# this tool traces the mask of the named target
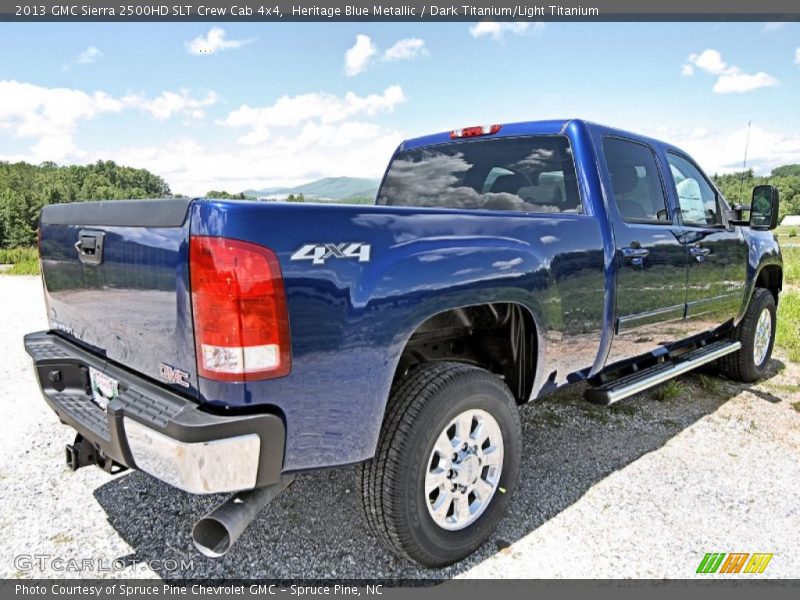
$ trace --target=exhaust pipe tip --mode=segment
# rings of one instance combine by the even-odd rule
[[[224,523],[210,515],[207,515],[196,522],[193,527],[192,534],[193,542],[198,551],[204,555],[211,558],[218,558],[224,555],[229,551],[235,540],[232,540],[231,531],[226,527]]]
[[[218,558],[226,554],[254,519],[266,505],[293,481],[293,476],[285,476],[278,482],[270,486],[237,493],[233,495],[195,523],[192,532],[192,536],[195,547],[205,556],[212,558]]]

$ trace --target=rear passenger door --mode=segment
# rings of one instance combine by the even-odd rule
[[[653,149],[642,142],[610,136],[603,140],[603,151],[610,185],[609,212],[615,236],[617,269],[615,335],[607,363],[614,362],[649,352],[661,345],[672,343],[682,338],[686,291],[686,252],[679,223],[673,221],[676,211],[671,210],[662,173]]]
[[[669,178],[672,193],[680,207],[682,226],[682,236],[686,246],[688,271],[687,276],[687,317],[684,326],[686,336],[705,332],[735,317],[742,305],[747,266],[748,248],[740,227],[727,226],[724,222],[722,201],[717,192],[699,168],[688,157],[670,150],[666,155],[670,170]]]

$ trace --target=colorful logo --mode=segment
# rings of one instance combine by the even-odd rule
[[[699,574],[737,574],[742,572],[748,574],[760,574],[764,572],[773,556],[773,553],[706,553],[696,571]]]

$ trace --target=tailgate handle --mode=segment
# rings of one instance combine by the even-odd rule
[[[99,232],[83,230],[79,232],[78,240],[74,245],[78,253],[79,260],[84,264],[97,265],[101,264],[103,256],[103,252],[104,232]]]

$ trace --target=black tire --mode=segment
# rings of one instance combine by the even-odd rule
[[[732,339],[740,341],[742,346],[740,350],[723,357],[719,362],[720,372],[727,377],[734,380],[748,383],[757,381],[765,376],[773,348],[776,329],[776,302],[770,291],[763,288],[756,288],[744,317],[732,334]],[[754,356],[754,350],[758,322],[761,315],[765,310],[769,312],[771,325],[768,347],[765,358],[757,365]]]
[[[375,457],[361,466],[359,481],[363,509],[368,527],[395,552],[427,567],[441,567],[457,561],[471,554],[487,540],[506,511],[517,480],[521,451],[521,428],[517,406],[510,391],[500,378],[482,369],[458,363],[441,362],[423,365],[395,384],[391,394]],[[498,487],[477,519],[462,529],[451,531],[436,524],[428,510],[425,492],[425,477],[435,441],[451,420],[465,411],[476,409],[487,411],[500,427],[503,444],[503,459]]]

